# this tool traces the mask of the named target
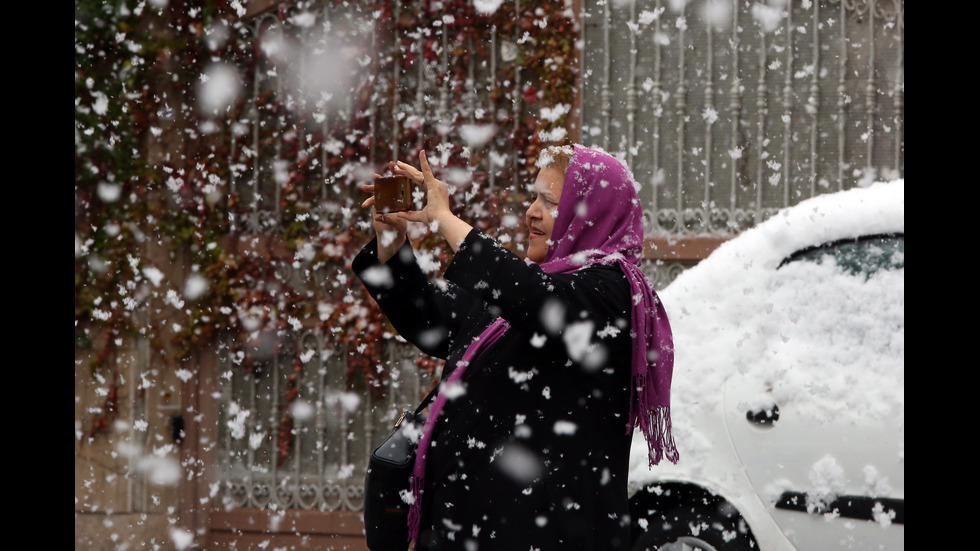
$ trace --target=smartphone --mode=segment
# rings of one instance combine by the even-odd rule
[[[374,182],[375,188],[374,194],[375,200],[374,207],[379,212],[396,212],[413,210],[412,197],[412,184],[408,177],[403,175],[376,178]]]

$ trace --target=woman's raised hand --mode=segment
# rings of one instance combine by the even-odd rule
[[[381,213],[373,209],[373,223],[378,241],[378,256],[381,263],[387,262],[404,244],[406,240],[407,226],[407,220],[391,214]],[[361,184],[360,189],[372,195],[362,203],[362,207],[366,208],[374,206],[375,199],[374,194],[375,184]],[[373,174],[374,179],[379,178],[380,174]]]
[[[397,174],[403,174],[409,177],[414,183],[423,185],[426,191],[426,205],[419,211],[398,212],[398,216],[406,220],[430,224],[435,221],[445,220],[447,216],[452,217],[450,206],[448,186],[443,182],[435,178],[427,161],[425,151],[421,151],[419,156],[421,171],[404,162],[391,163],[392,170]]]
[[[391,161],[388,166],[394,174],[407,176],[414,184],[424,186],[426,193],[426,204],[421,210],[383,214],[375,213],[375,228],[379,236],[379,261],[384,262],[398,251],[405,241],[408,221],[424,223],[433,231],[438,230],[447,240],[454,251],[458,249],[463,240],[473,227],[451,213],[449,191],[447,184],[435,178],[429,165],[424,150],[419,156],[421,170],[401,161]],[[393,228],[397,233],[392,245],[386,245],[382,232]],[[366,207],[374,204],[373,195],[361,205]],[[361,185],[363,190],[373,193],[374,185]]]

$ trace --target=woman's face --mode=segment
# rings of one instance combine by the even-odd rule
[[[545,168],[540,170],[532,189],[532,202],[526,213],[526,221],[529,233],[529,240],[527,258],[536,263],[544,263],[551,241],[553,228],[559,202],[563,188],[565,174],[555,168]]]

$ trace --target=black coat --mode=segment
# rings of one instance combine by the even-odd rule
[[[441,281],[429,281],[417,263],[409,243],[385,264],[378,264],[376,242],[369,243],[354,260],[353,268],[401,336],[429,355],[447,360],[441,377],[446,380],[472,341],[499,315],[510,323],[510,329],[468,367],[463,378],[464,394],[448,401],[439,417],[427,461],[418,549],[440,549],[526,551],[627,549],[629,534],[627,478],[631,437],[627,429],[630,394],[630,285],[616,265],[596,265],[568,274],[547,274],[536,265],[529,265],[476,229],[461,244]]]

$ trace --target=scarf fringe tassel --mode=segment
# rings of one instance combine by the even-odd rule
[[[644,374],[636,374],[634,377],[633,396],[631,400],[630,423],[628,429],[639,424],[641,430],[648,445],[648,459],[650,468],[659,463],[664,458],[676,464],[679,459],[679,454],[672,435],[672,425],[670,413],[670,406],[651,406],[646,387],[646,378]]]

